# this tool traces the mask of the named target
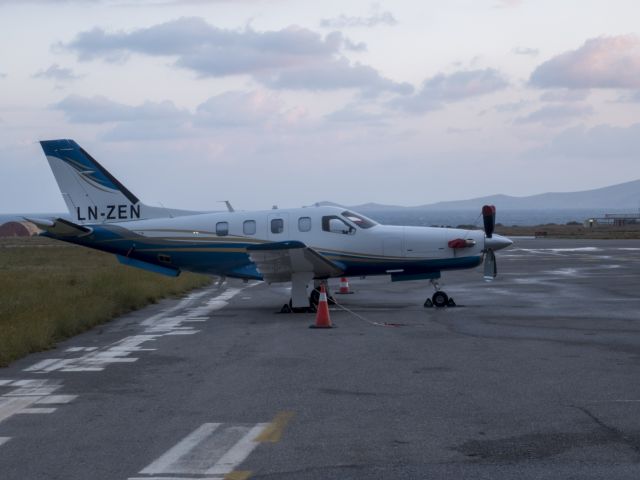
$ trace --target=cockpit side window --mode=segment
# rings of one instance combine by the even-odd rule
[[[374,221],[359,214],[349,211],[345,211],[341,213],[346,219],[353,223],[360,228],[368,229],[378,224]]]
[[[344,234],[355,234],[355,228],[349,224],[339,217],[334,215],[329,216],[322,216],[322,230],[326,232]]]

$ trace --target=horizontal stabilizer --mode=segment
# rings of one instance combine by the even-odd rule
[[[59,218],[54,220],[46,219],[36,219],[23,217],[28,221],[36,225],[40,229],[50,234],[55,237],[78,237],[86,235],[92,232],[91,228],[76,224],[65,219]]]

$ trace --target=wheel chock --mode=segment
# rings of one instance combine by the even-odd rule
[[[434,306],[432,301],[429,297],[424,303],[423,307],[424,306],[426,308],[432,308]]]
[[[447,304],[448,307],[455,307],[456,305],[456,304],[453,299],[453,298],[450,297]]]
[[[281,309],[280,312],[281,313],[292,313],[292,309],[291,308],[288,304],[284,304]]]

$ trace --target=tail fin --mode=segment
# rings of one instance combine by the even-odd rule
[[[164,208],[150,207],[141,203],[138,198],[123,185],[73,140],[61,139],[40,142],[63,196],[73,221],[80,224],[89,223],[118,222],[148,218],[158,218],[174,216]]]

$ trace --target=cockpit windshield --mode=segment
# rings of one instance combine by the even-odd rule
[[[342,216],[359,227],[363,229],[368,229],[378,224],[374,221],[359,214],[349,211],[342,212]]]

